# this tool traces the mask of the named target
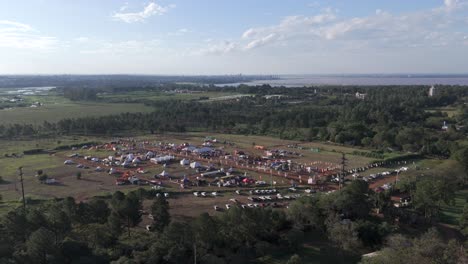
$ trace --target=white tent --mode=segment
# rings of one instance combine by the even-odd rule
[[[202,167],[200,163],[196,162],[192,162],[191,164],[190,162],[190,166],[193,170],[194,169]]]
[[[184,148],[183,147],[182,151],[187,151],[191,152],[197,149],[195,146],[188,146]]]
[[[171,175],[164,170],[163,172],[159,174],[161,177],[168,177]]]
[[[168,155],[166,156],[153,158],[149,160],[153,163],[156,163],[157,164],[166,162],[174,160],[175,157],[173,156]]]
[[[181,165],[185,166],[190,164],[190,161],[187,159],[182,159],[180,162]]]
[[[207,147],[201,147],[203,148],[196,149],[192,152],[200,154],[209,153],[213,151],[211,148]]]

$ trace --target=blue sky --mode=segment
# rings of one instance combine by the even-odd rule
[[[124,0],[34,0],[22,1],[0,0],[0,74],[60,74],[64,73],[89,74],[114,73],[148,74],[300,74],[347,73],[468,73],[468,0],[303,0],[288,1],[284,0],[160,0],[156,1]]]

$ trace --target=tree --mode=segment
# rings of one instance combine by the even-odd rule
[[[371,202],[369,198],[370,191],[368,183],[364,181],[360,180],[353,181],[341,191],[338,193],[334,204],[339,211],[344,217],[354,219],[361,219],[367,217],[370,211],[371,207]]]
[[[76,175],[75,173],[77,180],[81,180],[82,174],[79,170],[77,173],[76,171]]]
[[[302,262],[300,257],[298,256],[300,255],[295,254],[291,256],[287,262],[287,264],[301,264]]]
[[[11,237],[13,241],[26,241],[27,237],[29,234],[29,224],[25,213],[23,209],[17,209],[7,213],[3,218],[3,224],[9,237]]]
[[[421,180],[416,183],[416,190],[414,194],[414,207],[422,213],[426,219],[430,219],[438,214],[443,203],[447,204],[452,202],[454,199],[455,192],[457,188],[456,183],[452,181],[449,177],[441,176],[437,177],[427,177]]]
[[[455,153],[455,159],[463,166],[465,173],[464,184],[468,178],[468,147],[466,147],[461,149]]]
[[[141,220],[141,211],[140,213],[141,205],[141,201],[136,193],[131,193],[127,196],[120,192],[115,192],[111,200],[112,210],[110,217],[110,228],[119,234],[119,230],[118,225],[124,224],[127,228],[128,235],[130,238],[130,228],[138,224]]]
[[[41,174],[39,177],[38,175],[38,179],[40,183],[44,183],[48,178],[48,175],[46,174]]]
[[[155,198],[151,207],[151,213],[153,217],[153,224],[154,230],[157,230],[158,232],[162,232],[166,226],[168,226],[170,222],[169,205],[168,203],[163,196],[160,196]]]
[[[461,232],[464,236],[468,236],[468,204],[466,204],[463,209],[463,212],[459,221],[459,227]]]
[[[65,237],[65,234],[71,230],[71,222],[68,216],[67,215],[58,204],[53,204],[47,211],[47,220],[49,229],[53,232],[55,240],[55,245],[58,245],[61,240]]]
[[[88,214],[90,219],[89,220],[94,223],[98,223],[102,224],[106,222],[108,217],[110,213],[110,209],[109,208],[107,202],[101,199],[92,199],[88,204],[88,208],[89,212]]]
[[[402,235],[392,235],[387,240],[387,246],[378,252],[376,256],[370,258],[366,258],[360,263],[367,264],[375,264],[412,263],[444,263],[451,264],[466,263],[466,255],[464,251],[460,249],[460,244],[453,240],[447,243],[442,240],[434,229],[431,229],[419,237],[412,239],[410,239]]]
[[[361,242],[359,238],[359,233],[356,225],[352,222],[342,222],[337,219],[334,219],[329,222],[327,226],[328,236],[331,240],[337,244],[341,249],[348,251],[355,251],[361,247]]]
[[[41,228],[31,234],[26,244],[27,254],[34,262],[44,264],[48,263],[52,255],[56,253],[56,248],[55,244],[54,237],[55,236],[53,232],[45,228],[41,227]]]
[[[208,213],[203,213],[198,217],[197,217],[193,223],[193,236],[194,236],[197,258],[202,259],[208,254],[214,250],[220,244],[220,239],[218,234],[219,228],[218,223],[215,218],[211,217]]]
[[[291,220],[295,227],[299,229],[304,229],[309,226],[323,230],[324,228],[324,216],[321,209],[319,205],[319,199],[316,195],[311,197],[302,197],[291,203],[287,212],[289,220]]]

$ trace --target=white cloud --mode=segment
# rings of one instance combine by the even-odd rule
[[[256,39],[247,44],[245,48],[247,50],[252,49],[266,45],[277,39],[278,36],[274,33],[272,33],[260,39]]]
[[[171,36],[181,36],[186,34],[192,32],[192,31],[186,28],[181,28],[176,31],[174,32],[169,32],[168,35]]]
[[[73,39],[77,42],[82,43],[88,42],[90,39],[87,37],[80,37]]]
[[[238,45],[235,43],[231,41],[223,41],[219,43],[211,43],[211,40],[207,47],[198,50],[193,53],[195,55],[222,55],[239,49]]]
[[[247,50],[271,44],[277,41],[286,41],[291,38],[295,38],[299,36],[310,35],[311,28],[323,24],[330,23],[336,19],[336,12],[330,8],[322,9],[322,13],[312,16],[287,16],[277,25],[267,27],[251,28],[245,31],[242,35],[242,39],[250,41],[246,45],[244,49]]]
[[[459,4],[459,0],[444,0],[444,2],[445,6],[449,8],[453,8],[457,6]]]
[[[401,14],[394,14],[378,9],[371,15],[351,18],[341,18],[337,17],[338,12],[329,8],[323,9],[321,13],[314,16],[290,16],[283,19],[276,25],[265,27],[248,28],[242,35],[239,44],[244,46],[243,50],[248,50],[274,44],[282,44],[275,46],[280,49],[284,46],[294,46],[302,50],[317,50],[317,46],[328,50],[345,51],[356,49],[363,50],[367,48],[383,49],[421,47],[439,47],[459,44],[460,34],[466,33],[465,27],[466,19],[465,12],[468,8],[468,4],[464,1],[454,0],[446,0],[443,5],[436,8]]]
[[[120,8],[119,10],[122,11],[120,12],[127,10],[128,8],[128,2],[127,2],[121,7]]]
[[[154,40],[140,41],[134,40],[114,42],[106,41],[101,41],[89,43],[89,47],[85,48],[80,51],[81,54],[135,54],[139,53],[143,54],[146,53],[150,53],[154,51],[159,47],[160,41],[156,39],[152,39]]]
[[[29,25],[13,21],[4,20],[0,20],[0,48],[10,48],[24,50],[43,50],[41,51],[51,50],[57,46],[58,40],[54,37],[45,36],[41,34],[36,30]]]
[[[114,19],[122,21],[126,23],[130,23],[141,22],[150,17],[156,15],[162,15],[168,12],[170,8],[175,8],[175,5],[163,6],[160,5],[154,2],[150,2],[142,11],[138,12],[132,12],[122,13],[127,9],[126,5],[122,7],[125,8],[118,13],[115,13],[113,16]]]

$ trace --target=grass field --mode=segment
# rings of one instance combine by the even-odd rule
[[[437,108],[431,108],[424,111],[430,112],[434,112],[439,111],[443,113],[447,114],[447,116],[451,118],[456,116],[460,114],[460,110],[454,107],[439,107]]]
[[[152,108],[142,104],[120,103],[90,102],[73,102],[58,96],[33,96],[26,100],[34,102],[37,101],[43,103],[43,106],[35,108],[27,107],[22,107],[0,110],[0,124],[10,124],[14,123],[23,124],[40,124],[46,121],[51,122],[55,122],[65,118],[73,118],[91,116],[101,116],[126,112],[148,112],[152,111]]]
[[[468,189],[464,189],[466,190],[461,190],[455,193],[455,201],[453,205],[447,205],[443,206],[440,218],[441,222],[451,225],[456,226],[458,226],[460,218],[462,214],[464,206],[468,203]]]
[[[148,100],[155,101],[178,100],[197,100],[203,97],[203,98],[208,97],[208,100],[216,100],[216,98],[223,98],[227,96],[231,96],[236,94],[224,92],[212,92],[190,93],[168,93],[156,91],[135,91],[131,92],[114,94],[102,94],[98,97],[109,102],[119,102],[127,100]]]

